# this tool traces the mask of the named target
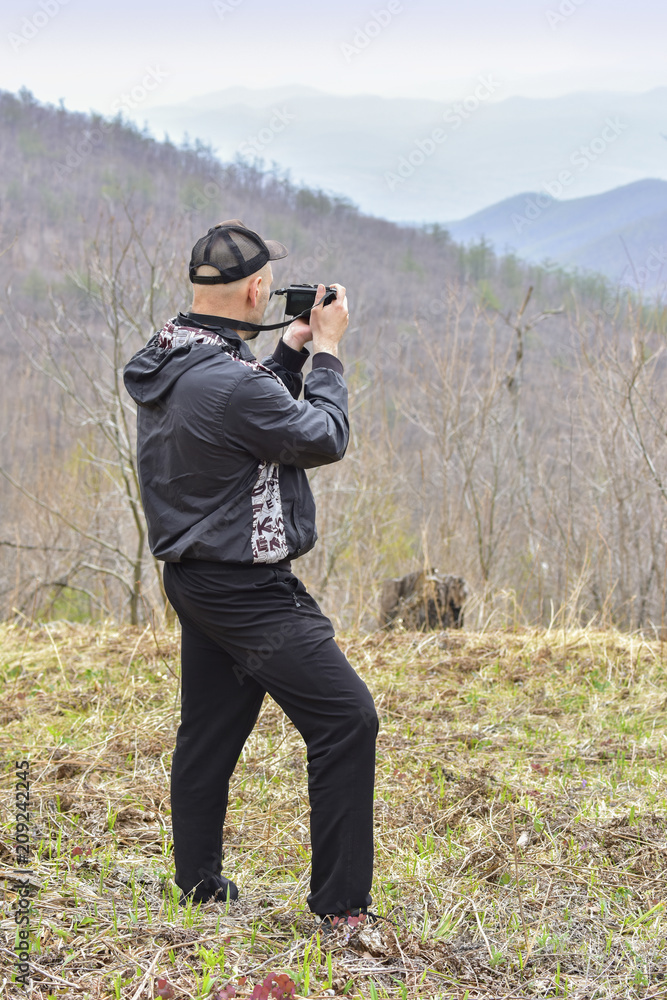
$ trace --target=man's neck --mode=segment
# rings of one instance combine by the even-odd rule
[[[221,326],[223,320],[225,329],[233,330],[243,341],[248,336],[247,331],[239,330],[234,327],[234,319],[215,312],[207,312],[195,308],[194,303],[190,310],[186,315],[193,320],[202,323],[207,326]]]

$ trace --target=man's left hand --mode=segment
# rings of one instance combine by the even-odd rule
[[[301,351],[305,344],[312,340],[312,333],[310,325],[303,319],[297,319],[286,330],[283,336],[283,340],[288,346],[297,351]]]

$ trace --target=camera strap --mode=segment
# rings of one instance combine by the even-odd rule
[[[281,323],[270,324],[268,325],[256,324],[223,317],[220,317],[220,326],[228,326],[233,329],[255,332],[260,332],[271,331],[284,328],[291,325],[296,320],[305,317],[305,314],[310,312],[310,309],[306,309],[299,314]],[[314,304],[312,308],[315,308],[325,301],[327,294],[326,292],[319,301]]]

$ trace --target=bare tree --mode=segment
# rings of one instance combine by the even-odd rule
[[[117,217],[112,204],[102,213],[95,234],[85,252],[86,268],[76,267],[77,261],[61,256],[59,263],[65,281],[49,290],[50,316],[40,319],[16,309],[10,313],[16,341],[45,381],[45,397],[70,433],[63,435],[71,488],[61,482],[58,492],[43,488],[44,480],[31,483],[21,470],[0,468],[2,475],[39,512],[65,532],[65,545],[60,531],[58,545],[17,542],[24,553],[40,550],[51,565],[50,573],[38,575],[35,586],[44,596],[67,589],[87,595],[99,611],[125,618],[124,603],[130,621],[135,624],[145,615],[147,601],[155,606],[165,607],[159,568],[147,549],[146,527],[141,504],[135,452],[135,409],[122,384],[122,368],[129,357],[163,321],[169,298],[173,295],[175,243],[172,232],[154,229],[150,217],[138,216],[126,199]],[[35,598],[26,592],[24,599],[28,606]]]

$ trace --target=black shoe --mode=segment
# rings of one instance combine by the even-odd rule
[[[238,899],[238,888],[234,882],[222,876],[208,876],[194,888],[187,893],[182,894],[179,902],[182,907],[190,900],[194,903],[206,902],[212,899],[219,902],[233,901]]]

